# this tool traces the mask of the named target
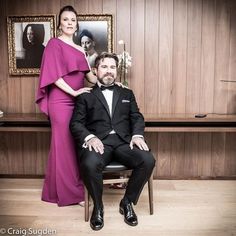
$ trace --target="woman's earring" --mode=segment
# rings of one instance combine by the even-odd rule
[[[57,35],[60,36],[62,35],[62,30],[60,26],[57,31]]]

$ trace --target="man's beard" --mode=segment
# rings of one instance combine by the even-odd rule
[[[115,79],[114,75],[110,73],[106,73],[102,78],[99,78],[100,83],[104,85],[110,85],[114,84],[115,80]],[[111,77],[105,81],[109,83],[105,83],[104,80],[105,77]]]

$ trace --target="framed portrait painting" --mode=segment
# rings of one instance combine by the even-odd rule
[[[113,52],[113,20],[112,15],[108,14],[87,14],[85,15],[79,15],[78,17],[79,29],[75,32],[73,40],[77,44],[83,47],[90,65],[92,67],[94,66],[94,62],[98,54],[104,51]]]
[[[37,15],[33,16],[7,16],[8,40],[9,64],[9,73],[12,75],[30,75],[39,74],[42,57],[45,47],[50,38],[55,37],[55,15]]]

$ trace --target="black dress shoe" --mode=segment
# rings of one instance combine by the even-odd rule
[[[132,204],[128,202],[123,202],[125,201],[121,200],[120,205],[119,211],[123,216],[124,214],[124,219],[125,223],[126,223],[131,226],[136,226],[138,223],[137,217],[132,207]]]
[[[103,214],[104,214],[103,212],[103,208],[95,209],[94,207],[90,221],[90,227],[94,230],[96,231],[102,229],[104,225]]]

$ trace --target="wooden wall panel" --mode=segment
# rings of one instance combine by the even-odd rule
[[[103,0],[103,14],[111,14],[113,15],[114,29],[116,28],[117,19],[116,18],[116,9],[117,11],[116,4],[116,0]],[[115,49],[117,48],[116,45],[117,40],[116,36],[116,32],[117,31],[113,30],[113,48],[114,52],[118,51]]]
[[[230,23],[231,27],[230,32],[230,46],[229,65],[229,80],[232,81],[236,79],[236,29],[235,25],[236,19],[236,1],[232,0],[230,2]],[[228,88],[227,107],[227,112],[230,113],[236,113],[236,95],[235,91],[236,87],[236,83],[230,82],[228,84]]]
[[[201,45],[201,60],[200,83],[200,92],[199,101],[200,105],[199,110],[200,113],[209,113],[213,112],[214,90],[214,85],[215,65],[214,67],[215,59],[215,35],[216,13],[216,2],[213,0],[207,0],[202,2],[202,22]],[[199,134],[198,145],[198,176],[211,176],[211,151],[210,153],[212,142],[212,134],[211,133],[207,134]]]
[[[187,53],[187,79],[186,102],[186,112],[191,113],[198,112],[199,110],[200,83],[201,69],[201,35],[202,5],[202,1],[188,0],[188,25],[187,30],[188,28]]]
[[[143,113],[227,113],[236,113],[236,83],[223,82],[220,80],[236,80],[236,2],[232,0],[79,0],[43,0],[0,0],[0,7],[0,38],[1,42],[0,53],[1,60],[0,69],[0,108],[5,112],[39,112],[34,97],[38,82],[38,76],[9,76],[8,71],[8,61],[6,15],[44,14],[51,13],[56,14],[62,6],[72,4],[80,14],[92,13],[97,14],[105,13],[114,15],[114,51],[118,53],[122,52],[122,46],[118,44],[118,40],[123,39],[126,44],[126,48],[133,58],[132,67],[128,75],[129,85],[135,92],[140,108]],[[156,134],[152,133],[147,135],[148,140],[157,160],[157,166],[155,170],[155,176],[177,178],[231,176],[236,175],[235,151],[235,134],[215,133],[198,134],[188,133],[162,133]],[[43,175],[46,164],[50,139],[50,134],[12,134],[0,134],[0,174],[32,174]]]
[[[22,149],[24,150],[23,163],[24,174],[32,175],[36,173],[37,173],[37,164],[36,166],[37,160],[37,156],[35,151],[37,150],[37,134],[35,133],[22,133]]]
[[[185,134],[183,133],[173,133],[171,137],[171,146],[170,151],[171,149],[170,160],[170,175],[174,177],[177,176],[183,176],[183,168],[185,160]]]
[[[0,133],[0,173],[4,174],[8,173],[8,157],[7,153],[8,155],[8,150],[6,136],[4,133]]]
[[[226,137],[226,151],[225,160],[224,171],[224,175],[229,176],[235,176],[236,168],[236,154],[235,156],[236,151],[236,147],[235,142],[236,138],[236,134],[232,134],[227,134]]]
[[[197,175],[195,176],[200,176],[202,177],[207,176],[211,176],[211,167],[212,161],[211,152],[212,138],[212,134],[210,133],[200,133],[198,136],[198,141],[197,160],[197,170],[198,168]]]
[[[186,72],[187,68],[187,0],[174,0],[174,12],[173,39],[173,70],[172,74],[173,80],[172,79],[173,87],[173,91],[172,112],[175,113],[185,113],[186,109],[186,92],[187,76]]]
[[[215,60],[215,69],[214,92],[214,112],[221,113],[227,113],[227,104],[228,84],[220,81],[224,79],[228,80],[229,65],[230,33],[230,16],[229,1],[221,1],[217,0],[216,3],[216,40],[215,38],[216,44],[215,51],[216,55]]]
[[[8,54],[6,49],[7,47],[7,39],[6,18],[4,17],[0,17],[0,31],[2,32],[0,35],[0,40],[1,44],[0,51],[1,58],[0,75],[0,105],[1,109],[5,111],[7,110],[8,100],[8,89],[7,91],[8,83]],[[0,1],[0,16],[6,16],[7,14],[6,5],[4,1]],[[4,59],[4,60],[1,59],[5,58]]]
[[[100,14],[102,13],[103,5],[103,0],[89,0],[89,12],[87,13],[94,14]]]
[[[171,170],[170,155],[172,154],[170,153],[171,147],[171,135],[167,133],[163,133],[158,135],[158,144],[157,142],[158,150],[158,156],[157,175],[160,176],[170,176]]]
[[[159,97],[158,93],[159,87],[159,66],[158,68],[159,62],[159,46],[158,48],[159,42],[159,0],[152,0],[146,1],[145,12],[145,43],[145,58],[145,88],[145,113],[158,113],[158,107],[159,103],[158,99]]]
[[[84,14],[88,13],[88,7],[89,9],[88,3],[90,3],[86,0],[81,0],[79,1],[75,1],[75,5],[74,5],[76,10],[78,14]]]
[[[159,74],[158,99],[159,104],[158,109],[158,113],[171,113],[172,88],[172,64],[173,42],[173,1],[168,1],[160,0],[160,11],[159,34],[159,66],[158,70]],[[168,150],[171,150],[171,134],[163,134],[158,136],[158,159],[159,163],[158,170],[158,175],[169,176],[171,172],[170,168],[171,152]],[[162,91],[167,91],[163,94]]]
[[[46,165],[48,157],[48,153],[50,142],[50,135],[47,134],[49,133],[38,133],[36,137],[36,145],[37,143],[35,154],[33,155],[36,155],[36,174],[38,175],[42,175],[45,173]]]
[[[3,172],[3,174],[11,174],[9,173],[18,174],[24,174],[24,155],[27,155],[25,149],[23,153],[22,141],[23,139],[22,133],[8,133],[6,134],[7,152],[7,164],[6,162],[7,168],[5,169],[4,167]]]
[[[222,176],[224,175],[225,165],[225,151],[226,139],[226,135],[224,134],[218,133],[220,134],[216,134],[212,135],[212,164],[211,166],[212,170],[212,174],[211,174],[213,177],[218,176]]]
[[[173,42],[173,1],[169,0],[170,1],[160,0],[160,22],[159,45],[159,113],[171,113],[172,90],[172,64]],[[165,91],[164,93],[161,91]]]
[[[215,28],[216,18],[215,1],[211,0],[203,1],[202,23],[201,44],[201,68],[200,73],[201,71],[200,78],[200,106],[199,111],[202,113],[208,113],[213,112],[214,87],[214,79],[215,65],[214,67],[215,59]]]
[[[144,77],[144,53],[145,49],[144,45],[145,33],[144,29],[145,23],[145,17],[144,13],[145,5],[145,1],[143,0],[131,0],[131,22],[130,20],[131,28],[131,50],[130,52],[133,58],[133,65],[131,73],[131,77],[129,85],[133,90],[136,95],[137,101],[142,112],[143,110],[144,112],[144,95],[145,97],[144,90],[145,92],[144,87],[145,82]]]
[[[131,24],[127,24],[127,22],[131,22],[131,14],[130,7],[131,9],[131,4],[130,0],[120,0],[116,2],[116,20],[114,24],[114,30],[116,33],[116,37],[117,41],[115,42],[114,43],[115,48],[117,53],[119,54],[121,53],[123,49],[123,45],[119,45],[118,42],[120,40],[124,40],[126,48],[126,49],[130,54],[131,50],[130,42],[131,40]],[[131,73],[128,74],[128,80],[130,84],[130,75]]]

